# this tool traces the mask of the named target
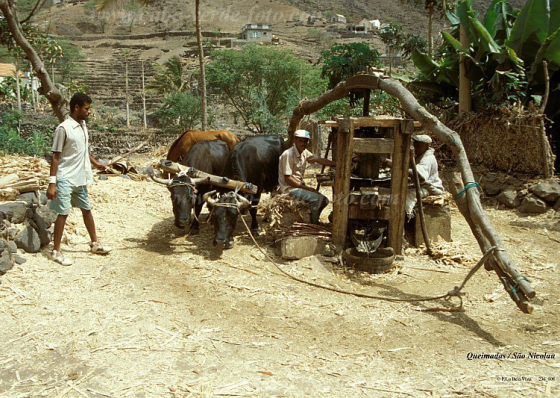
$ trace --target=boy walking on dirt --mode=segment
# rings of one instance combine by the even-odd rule
[[[57,127],[54,135],[52,149],[52,159],[47,196],[51,200],[50,208],[58,213],[54,228],[53,243],[53,249],[50,253],[50,258],[59,264],[67,266],[72,264],[71,260],[64,257],[60,249],[63,231],[71,207],[77,207],[81,209],[84,222],[91,240],[90,247],[93,254],[108,254],[112,248],[105,246],[101,246],[98,242],[95,225],[88,196],[87,183],[93,181],[92,165],[99,169],[105,169],[105,165],[101,164],[89,154],[88,141],[88,133],[86,122],[91,112],[92,99],[85,93],[75,93],[71,99],[70,104],[70,116]]]

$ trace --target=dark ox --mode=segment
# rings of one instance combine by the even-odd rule
[[[238,181],[250,183],[258,186],[258,192],[253,196],[244,197],[235,192],[223,193],[218,198],[208,193],[203,197],[212,208],[212,220],[214,227],[214,244],[222,249],[228,249],[233,247],[233,236],[239,212],[244,211],[250,207],[251,220],[251,231],[258,232],[257,209],[261,194],[265,192],[272,192],[278,185],[278,166],[279,158],[283,151],[287,149],[287,145],[281,137],[274,135],[260,135],[246,138],[238,144],[231,150],[222,175]]]
[[[240,141],[233,133],[224,130],[208,131],[188,130],[175,140],[169,149],[166,159],[175,162],[180,162],[183,158],[195,144],[202,141],[219,139],[227,144],[230,149]]]
[[[191,226],[191,234],[197,234],[199,231],[199,226],[198,217],[205,202],[203,198],[204,194],[210,191],[211,187],[208,183],[204,183],[204,179],[194,179],[182,173],[171,179],[165,179],[153,178],[158,182],[166,184],[170,192],[172,202],[175,224],[178,228],[185,228],[190,222]],[[229,153],[229,148],[227,144],[220,140],[210,140],[196,143],[181,161],[180,164],[191,167],[209,174],[219,175],[224,167]],[[191,215],[194,206],[195,218]]]

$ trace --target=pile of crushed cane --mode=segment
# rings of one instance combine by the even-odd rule
[[[37,157],[32,157],[8,155],[4,155],[0,157],[0,201],[15,201],[19,194],[27,192],[33,192],[44,189],[48,186],[48,179],[50,168],[49,164],[45,159]]]

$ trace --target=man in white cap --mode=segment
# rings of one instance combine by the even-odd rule
[[[412,138],[417,172],[420,181],[421,193],[422,198],[432,195],[441,195],[444,191],[443,185],[438,173],[438,164],[434,154],[434,149],[430,147],[432,140],[430,136],[426,135],[413,135]],[[409,216],[413,216],[413,209],[416,203],[416,194],[414,189],[407,190],[406,211]],[[392,162],[389,158],[382,161],[382,166],[392,167]],[[412,169],[408,169],[408,175],[412,178],[413,174]]]
[[[283,152],[279,159],[279,183],[281,192],[309,203],[311,212],[311,222],[315,224],[319,223],[320,214],[329,202],[327,198],[315,189],[306,185],[303,178],[307,162],[312,163],[317,163],[327,166],[335,166],[336,162],[323,158],[317,157],[307,149],[310,139],[310,133],[305,130],[296,130],[294,134],[294,145],[290,148]]]

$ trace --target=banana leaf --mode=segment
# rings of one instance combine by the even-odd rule
[[[503,7],[506,3],[507,5],[506,0],[493,0],[490,6],[489,6],[483,22],[484,27],[489,31],[492,36],[494,36],[496,32],[495,25],[500,22],[500,19],[504,17]]]
[[[541,47],[534,61],[528,74],[528,81],[530,85],[540,84],[544,84],[543,60],[547,61],[549,71],[555,71],[560,69],[560,27],[554,33],[547,38]]]
[[[512,49],[524,60],[533,59],[536,52],[533,46],[537,44],[537,50],[543,44],[548,34],[550,18],[551,15],[550,0],[527,0],[515,22],[508,40],[506,40],[506,45]],[[556,10],[558,5],[554,5]],[[532,57],[530,49],[533,52]]]

